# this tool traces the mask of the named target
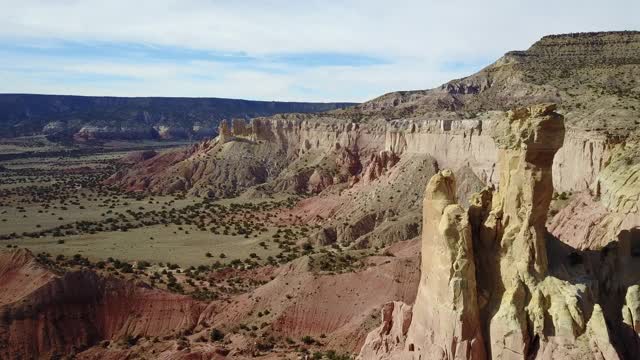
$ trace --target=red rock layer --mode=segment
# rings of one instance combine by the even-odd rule
[[[168,293],[148,287],[141,283],[101,277],[90,271],[72,271],[59,276],[38,263],[27,250],[0,254],[0,284],[2,284],[0,314],[0,359],[11,359],[47,357],[57,353],[64,354],[93,345],[104,339],[119,339],[126,335],[155,336],[191,328],[195,325],[204,306],[188,297]]]

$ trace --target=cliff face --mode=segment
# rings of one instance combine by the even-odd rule
[[[396,120],[390,123],[386,130],[385,139],[385,149],[398,153],[406,152],[428,154],[436,159],[441,167],[457,169],[467,165],[483,181],[488,184],[497,184],[498,165],[497,148],[492,137],[494,125],[499,117],[498,112],[491,112],[474,119],[454,119],[426,120],[413,119],[409,120]],[[564,137],[564,141],[553,162],[553,177],[554,187],[558,192],[586,190],[595,182],[599,174],[607,165],[616,146],[625,141],[626,136],[615,135],[597,131],[588,131],[577,128],[568,128]]]
[[[610,159],[615,146],[624,141],[624,137],[610,135],[593,131],[586,131],[578,129],[568,129],[565,135],[564,143],[554,159],[553,169],[554,177],[554,186],[557,191],[580,191],[589,189],[596,180],[598,176],[608,163]]]
[[[248,122],[236,120],[231,124],[225,121],[221,122],[219,129],[220,136],[213,140],[204,142],[184,150],[159,156],[142,163],[131,171],[125,171],[114,175],[108,182],[125,186],[132,190],[148,190],[161,193],[184,191],[217,197],[234,196],[250,187],[271,182],[272,191],[318,192],[330,185],[345,182],[362,171],[360,160],[382,150],[384,131],[371,132],[354,123],[347,123],[328,117],[319,117],[296,114],[269,118],[258,118]]]
[[[227,161],[242,156],[257,161],[245,163],[253,167],[246,175],[269,173],[250,182],[241,182],[237,188],[211,192],[217,196],[230,196],[249,187],[270,181],[280,177],[288,177],[290,182],[303,169],[286,166],[291,162],[312,157],[331,157],[333,152],[343,149],[349,150],[354,160],[362,164],[362,171],[383,152],[394,158],[415,155],[428,155],[437,161],[439,167],[455,169],[470,168],[474,175],[486,184],[497,184],[499,171],[498,152],[492,136],[500,112],[490,112],[474,120],[454,119],[411,118],[384,123],[377,121],[362,124],[341,121],[331,117],[291,116],[255,119],[250,122],[235,121],[235,129],[224,121],[219,129],[221,135],[217,141],[209,141],[171,155],[172,167],[156,166],[158,162],[166,163],[166,157],[139,164],[130,172],[118,174],[110,182],[124,184],[132,190],[149,190],[162,193],[189,190],[202,194],[207,192],[200,186],[204,183],[225,187],[224,182],[219,182],[216,169],[224,168]],[[562,146],[553,162],[555,191],[581,191],[589,188],[610,160],[613,149],[625,139],[621,137],[573,129],[568,129]],[[307,189],[306,183],[310,175],[324,170],[308,167],[303,184],[276,186],[280,190]],[[349,175],[370,178],[371,174],[352,170]],[[320,188],[344,181],[331,180]],[[333,177],[332,170],[326,176]]]
[[[353,107],[316,115],[282,115],[257,119],[248,124],[230,123],[226,125],[229,136],[249,141],[240,146],[236,140],[229,145],[250,158],[259,157],[260,151],[270,158],[285,159],[273,164],[251,161],[246,163],[254,170],[269,174],[256,181],[243,182],[249,187],[281,177],[272,189],[305,190],[312,188],[316,192],[327,186],[345,181],[332,179],[335,167],[324,168],[318,158],[331,158],[336,148],[347,149],[365,169],[376,153],[387,151],[396,157],[422,155],[435,159],[440,168],[450,168],[457,172],[469,168],[476,177],[487,184],[497,184],[499,171],[498,150],[492,138],[493,128],[503,110],[541,102],[554,102],[566,121],[566,132],[563,145],[554,159],[554,185],[556,192],[588,190],[609,162],[615,148],[640,126],[640,32],[613,32],[606,33],[570,34],[545,37],[526,50],[510,52],[477,73],[462,79],[453,80],[435,89],[391,93]],[[214,184],[213,195],[235,194],[243,189],[216,190],[218,176],[215,164],[205,165],[186,160],[184,165],[173,167],[174,172],[146,173],[148,186],[140,186],[140,181],[128,179],[127,183],[137,183],[135,188],[161,192],[178,189],[203,193],[196,178],[183,179],[175,186],[155,178],[181,178],[185,168],[196,167],[214,171],[212,176],[202,175]],[[219,165],[224,168],[225,157],[235,157],[230,151],[224,150]],[[307,160],[308,166],[286,166],[298,160]],[[315,173],[313,185],[308,187],[308,178]],[[349,176],[362,177],[363,173],[353,172]],[[259,149],[271,143],[271,149]],[[128,178],[135,177],[138,168]]]
[[[552,166],[554,155],[562,145],[564,126],[562,116],[554,112],[554,107],[546,105],[519,109],[508,113],[503,121],[497,122],[493,136],[499,150],[500,178],[497,191],[488,188],[473,196],[467,214],[455,202],[455,181],[451,172],[445,170],[431,179],[425,194],[423,222],[423,255],[420,288],[411,314],[397,314],[369,335],[359,357],[366,359],[485,359],[603,359],[632,358],[638,349],[635,321],[636,287],[640,279],[634,272],[640,263],[633,253],[638,245],[636,235],[626,230],[620,232],[619,239],[606,250],[581,252],[549,236],[544,226],[553,189]],[[389,334],[399,334],[395,346],[389,346]],[[635,192],[624,191],[625,196],[635,197]],[[402,321],[409,318],[412,323],[407,328]],[[617,196],[616,204],[627,204]]]
[[[480,322],[476,285],[476,268],[471,228],[463,208],[456,203],[456,188],[453,173],[447,169],[433,177],[427,186],[424,199],[421,280],[406,341],[408,351],[435,359],[445,359],[449,357],[483,359],[485,352]]]
[[[466,166],[470,167],[479,178],[486,183],[496,183],[496,165],[497,155],[496,148],[491,135],[494,124],[495,113],[483,115],[481,119],[465,120],[453,118],[447,119],[431,119],[423,120],[419,119],[399,120],[391,122],[386,130],[385,139],[385,149],[401,154],[410,153],[427,154],[435,159],[441,168],[459,169]]]
[[[194,327],[204,306],[188,297],[171,294],[115,278],[103,278],[90,271],[76,271],[58,275],[38,263],[26,249],[0,254],[0,280],[3,290],[0,306],[0,357],[10,359],[51,357],[55,354],[69,354],[97,344],[100,340],[121,339],[126,335],[137,336],[158,336]]]
[[[64,272],[24,249],[0,252],[0,358],[13,360],[58,358],[69,356],[80,359],[119,359],[136,358],[181,359],[251,359],[256,338],[254,333],[234,332],[230,330],[248,323],[269,322],[268,328],[258,332],[258,337],[267,336],[299,338],[301,333],[320,339],[328,348],[354,352],[360,349],[377,305],[396,299],[411,303],[415,297],[419,277],[416,241],[408,241],[388,249],[394,256],[372,256],[361,259],[368,265],[361,271],[338,273],[317,271],[310,256],[301,258],[275,269],[258,269],[249,275],[260,274],[270,281],[251,292],[237,294],[228,299],[204,303],[191,298],[152,288],[138,280],[126,281],[116,277],[102,276],[88,269]],[[228,333],[224,343],[208,341],[213,328],[221,329]],[[402,279],[389,285],[388,278]],[[269,354],[272,358],[281,354]]]
[[[559,212],[552,220],[549,225],[550,231],[563,242],[582,249],[600,249],[606,246],[609,242],[617,240],[621,231],[637,231],[640,227],[640,161],[639,153],[640,143],[638,138],[630,138],[612,149],[610,158],[603,169],[597,176],[588,191],[584,191],[573,198],[566,207]]]
[[[4,137],[10,137],[39,134],[43,134],[55,137],[72,137],[79,141],[113,139],[151,139],[156,138],[171,139],[201,138],[213,136],[220,120],[227,118],[247,118],[284,113],[297,113],[322,112],[352,106],[354,103],[311,103],[254,101],[216,98],[133,98],[14,94],[0,94],[0,133]]]

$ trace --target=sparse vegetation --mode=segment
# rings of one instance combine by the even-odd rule
[[[213,329],[212,330],[210,336],[211,341],[218,342],[223,340],[225,336],[223,332],[216,328],[215,328]]]

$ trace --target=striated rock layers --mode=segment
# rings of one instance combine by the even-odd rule
[[[38,262],[29,251],[21,249],[13,252],[0,253],[0,282],[2,289],[0,296],[0,359],[54,358],[60,354],[69,354],[81,351],[105,339],[121,339],[127,336],[156,336],[170,334],[194,327],[205,305],[186,296],[173,294],[154,289],[142,283],[137,284],[111,277],[104,278],[89,270],[74,271],[59,275]]]
[[[430,180],[424,196],[421,280],[413,310],[401,303],[387,304],[383,310],[383,325],[370,333],[359,357],[363,359],[602,359],[638,358],[638,290],[640,261],[633,255],[639,248],[640,239],[629,233],[622,233],[617,241],[601,251],[580,251],[558,241],[547,232],[545,224],[553,190],[552,167],[554,155],[563,144],[564,121],[552,105],[537,105],[508,112],[495,126],[493,138],[498,148],[499,185],[497,190],[487,188],[472,196],[467,212],[457,203],[455,179],[451,171],[443,170]],[[616,203],[631,204],[617,197]]]
[[[231,298],[204,302],[195,300],[190,296],[172,293],[149,286],[139,279],[127,281],[114,276],[97,273],[88,268],[70,270],[65,273],[44,256],[36,256],[24,249],[0,251],[0,359],[43,359],[71,357],[78,359],[254,359],[256,333],[234,332],[238,327],[250,323],[269,323],[268,327],[257,330],[258,338],[275,336],[297,338],[304,334],[321,340],[324,347],[344,352],[357,352],[372,327],[379,304],[395,299],[410,303],[414,301],[419,281],[418,239],[394,244],[385,256],[375,255],[360,259],[363,269],[338,273],[320,270],[321,262],[332,260],[306,256],[276,268],[264,268],[242,271],[244,277],[267,282],[252,291],[235,294]],[[228,334],[224,343],[207,341],[214,327]],[[282,356],[282,352],[278,351],[264,357],[270,359]],[[297,352],[291,348],[283,352]],[[397,279],[392,285],[388,279]]]
[[[219,137],[147,162],[142,162],[114,176],[109,182],[134,190],[146,190],[157,193],[188,191],[199,194],[211,193],[217,196],[233,196],[252,186],[278,180],[273,186],[273,191],[318,192],[329,186],[347,181],[354,176],[367,182],[382,176],[403,157],[416,155],[428,155],[438,162],[439,167],[455,170],[468,169],[485,184],[497,184],[499,171],[498,150],[493,138],[494,125],[503,112],[491,111],[472,119],[458,119],[455,114],[429,115],[389,121],[378,119],[365,123],[346,121],[329,116],[289,115],[254,119],[249,122],[237,119],[231,122],[222,121],[218,129]],[[616,147],[623,141],[620,137],[575,129],[568,129],[564,142],[553,163],[554,176],[553,180],[556,191],[579,191],[588,189],[609,162]],[[334,164],[336,156],[347,157],[356,165],[345,168],[340,164]],[[312,184],[306,183],[313,174]]]
[[[307,192],[316,193],[333,184],[345,182],[362,170],[361,160],[381,150],[381,135],[362,131],[358,124],[341,122],[331,118],[313,118],[309,115],[297,114],[266,119],[258,118],[247,123],[243,120],[234,120],[231,124],[222,120],[219,129],[219,138],[203,142],[182,151],[167,153],[144,162],[129,171],[119,172],[108,180],[108,184],[117,184],[131,190],[147,190],[159,193],[170,193],[178,191],[189,191],[194,194],[221,197],[236,196],[248,188],[269,182],[270,190],[274,192]]]
[[[581,249],[589,249],[596,250],[601,249],[611,242],[618,240],[619,234],[624,231],[628,232],[636,237],[640,237],[640,137],[631,137],[612,152],[612,157],[603,170],[597,177],[590,189],[574,197],[565,208],[560,211],[550,222],[549,229],[554,235],[564,242]]]

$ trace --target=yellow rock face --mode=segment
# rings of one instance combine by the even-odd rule
[[[485,352],[480,323],[475,276],[476,269],[474,261],[471,229],[466,211],[455,200],[456,189],[454,176],[451,171],[445,170],[432,177],[427,186],[423,206],[423,227],[421,281],[413,311],[412,322],[408,332],[405,349],[417,358],[448,359],[455,353],[459,359],[484,359]]]
[[[630,255],[638,245],[631,235],[621,237],[618,244],[599,253],[580,252],[550,237],[545,225],[553,191],[552,168],[554,155],[563,144],[564,121],[552,105],[540,105],[508,112],[495,126],[494,140],[498,148],[500,180],[497,190],[488,188],[470,197],[470,208],[466,211],[457,204],[455,180],[450,170],[441,171],[430,180],[424,196],[421,280],[408,331],[402,348],[396,343],[391,351],[366,352],[368,359],[619,359],[622,352],[626,356],[637,352],[640,314],[640,263]],[[621,210],[628,209],[638,189],[633,186],[612,197],[612,205]],[[634,179],[635,171],[626,169],[609,176],[608,184],[618,184],[621,180],[616,178]],[[611,344],[627,341],[625,350]],[[363,350],[372,347],[366,342]],[[612,342],[612,333],[618,338]]]
[[[640,139],[636,140],[632,139],[615,153],[610,163],[599,175],[597,181],[598,191],[601,198],[601,202],[611,211],[625,214],[634,213],[638,213],[640,209]]]

